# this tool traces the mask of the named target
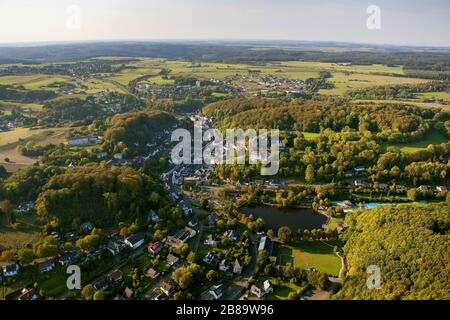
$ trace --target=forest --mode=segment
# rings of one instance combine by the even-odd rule
[[[343,237],[346,241],[344,248],[347,266],[347,276],[344,281],[342,290],[333,297],[337,299],[450,299],[449,267],[448,262],[450,258],[448,247],[450,239],[449,233],[450,209],[447,205],[438,204],[425,206],[415,205],[411,206],[407,205],[393,206],[351,213],[346,216],[345,224],[348,228]],[[377,265],[381,270],[381,288],[377,290],[371,290],[366,287],[366,280],[368,276],[365,269],[371,265]]]

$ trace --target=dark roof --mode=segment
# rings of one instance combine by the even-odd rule
[[[125,239],[129,242],[134,245],[135,244],[144,239],[145,237],[143,233],[137,233],[132,235]]]

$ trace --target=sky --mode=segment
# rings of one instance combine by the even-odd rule
[[[288,40],[333,41],[376,44],[411,45],[418,46],[450,46],[450,0],[333,0],[134,0],[0,0],[0,43],[52,41],[117,40],[259,40]],[[375,5],[380,9],[379,20],[379,29],[367,28],[367,21],[370,15],[366,10],[370,5]]]

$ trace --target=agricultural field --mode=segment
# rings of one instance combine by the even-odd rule
[[[362,73],[332,72],[332,78],[329,79],[330,82],[334,83],[335,88],[331,89],[321,89],[318,93],[325,94],[339,95],[343,95],[347,92],[345,91],[361,88],[377,86],[384,85],[407,84],[416,84],[430,81],[429,80],[423,79],[410,78],[402,77],[398,77],[386,75],[370,74]]]
[[[56,144],[64,142],[67,138],[65,136],[69,128],[38,129],[34,130],[27,128],[17,128],[13,130],[5,132],[0,132],[0,165],[3,165],[9,172],[14,172],[35,162],[35,159],[24,156],[17,152],[16,147],[21,144],[24,144],[29,141],[33,141],[40,145],[44,145],[52,143]]]
[[[7,85],[22,86],[28,90],[55,90],[55,88],[48,87],[49,85],[56,82],[73,83],[74,79],[70,77],[64,76],[55,75],[35,74],[30,75],[25,75],[3,76],[0,77],[0,85]]]

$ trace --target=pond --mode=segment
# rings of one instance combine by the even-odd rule
[[[295,209],[272,207],[257,207],[255,208],[242,208],[241,212],[245,214],[251,214],[256,218],[262,218],[265,223],[266,229],[272,229],[276,231],[283,226],[289,226],[293,231],[297,231],[299,229],[320,229],[322,225],[327,223],[328,219],[327,217],[311,209]]]

